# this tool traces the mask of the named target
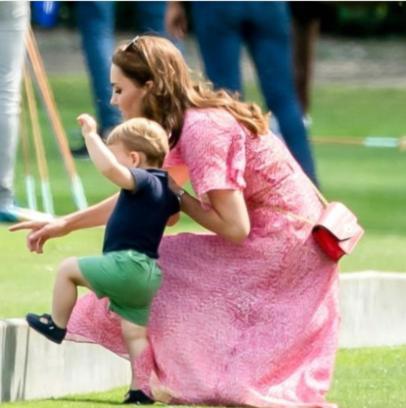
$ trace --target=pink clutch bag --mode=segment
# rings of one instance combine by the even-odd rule
[[[313,228],[312,233],[314,239],[325,254],[335,261],[338,261],[344,255],[351,253],[364,233],[363,229],[358,223],[357,218],[346,206],[339,202],[332,202],[326,204],[320,218]]]
[[[314,240],[323,252],[331,259],[336,262],[343,256],[351,253],[354,249],[364,233],[364,229],[359,224],[357,218],[351,210],[343,204],[339,202],[328,202],[314,184],[312,183],[315,192],[323,205],[323,209],[321,215],[316,223],[306,218],[285,210],[277,206],[273,206],[274,209],[282,213],[284,213],[298,220],[312,225],[312,236]]]

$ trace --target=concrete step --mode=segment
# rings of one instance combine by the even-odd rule
[[[0,322],[0,402],[22,400],[40,399],[64,396],[64,395],[102,391],[125,385],[129,385],[131,372],[128,361],[97,345],[71,342],[67,341],[59,345],[53,343],[29,328],[24,319],[8,319]]]
[[[342,274],[340,278],[340,306],[342,317],[339,344],[341,348],[350,348],[406,345],[406,273],[367,271],[363,272]]]

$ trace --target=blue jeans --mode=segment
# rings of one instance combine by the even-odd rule
[[[122,120],[118,110],[110,104],[111,95],[110,72],[111,58],[113,54],[115,45],[115,37],[114,33],[115,23],[115,2],[107,1],[78,1],[75,6],[77,22],[81,35],[83,51],[90,76],[93,97],[96,108],[96,113],[100,127],[102,133],[118,124]],[[164,24],[165,2],[136,2],[140,32],[154,32],[160,34],[164,34]]]
[[[277,119],[283,137],[292,154],[312,180],[316,181],[314,165],[311,151],[302,118],[302,114],[294,86],[293,75],[290,16],[286,3],[282,2],[260,2],[256,1],[236,2],[192,2],[192,14],[195,31],[204,62],[207,76],[216,88],[223,88],[233,91],[242,92],[242,86],[240,64],[240,59],[242,44],[246,45],[254,63],[260,83],[261,90],[268,108]]]

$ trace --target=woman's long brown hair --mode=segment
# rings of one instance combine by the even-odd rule
[[[255,135],[265,134],[268,129],[268,115],[264,114],[258,105],[239,101],[236,95],[232,95],[224,90],[213,90],[210,83],[193,81],[189,70],[180,51],[167,39],[148,35],[137,37],[128,44],[118,47],[113,56],[112,62],[121,69],[125,76],[134,81],[138,86],[143,85],[148,81],[152,81],[152,87],[143,100],[143,109],[147,118],[157,121],[170,135],[169,143],[171,147],[176,145],[180,137],[185,112],[189,107],[200,108],[224,108],[239,122]]]

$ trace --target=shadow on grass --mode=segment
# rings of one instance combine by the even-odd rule
[[[121,402],[117,401],[106,400],[94,398],[90,398],[82,397],[84,398],[72,397],[64,397],[62,398],[55,399],[55,402],[86,403],[90,403],[103,405],[122,406],[127,406]],[[172,405],[167,405],[161,402],[157,402],[152,404],[139,404],[145,407],[152,406],[159,408],[159,407],[172,408],[187,408],[190,406]],[[201,406],[197,405],[193,408],[210,408],[210,406]],[[137,404],[130,404],[131,407],[135,405],[140,406]],[[226,408],[221,406],[220,406],[216,408]]]
[[[84,397],[85,398],[71,397],[62,397],[64,398],[59,398],[54,401],[61,401],[75,403],[75,402],[80,403],[90,403],[108,405],[120,406],[124,404],[120,401],[114,401],[103,399],[92,398],[88,398]]]

